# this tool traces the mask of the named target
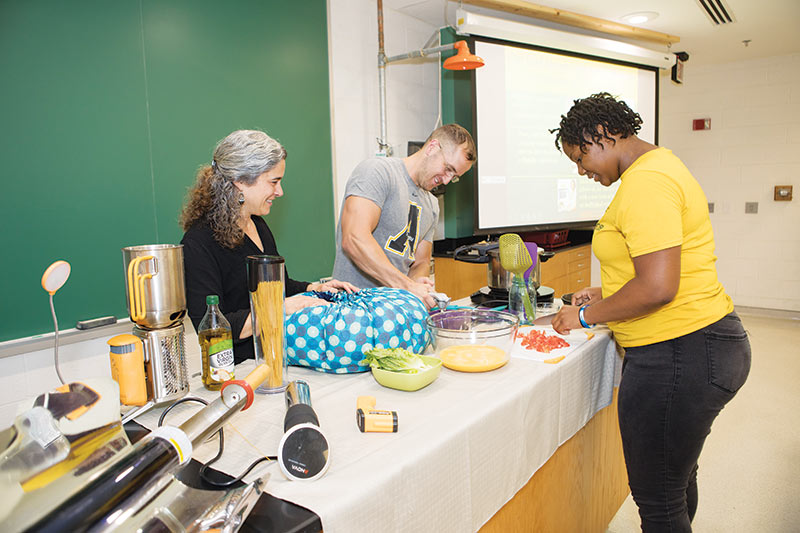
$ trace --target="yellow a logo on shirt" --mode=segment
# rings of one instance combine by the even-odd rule
[[[414,256],[417,247],[419,234],[419,225],[422,209],[420,205],[413,202],[409,202],[409,209],[407,223],[401,231],[387,239],[384,247],[387,251],[401,256],[405,255],[406,251],[409,250],[408,258],[414,261]]]

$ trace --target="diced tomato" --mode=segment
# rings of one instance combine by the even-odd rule
[[[563,338],[553,335],[548,335],[541,331],[533,329],[526,334],[521,334],[523,347],[530,350],[535,350],[542,353],[549,353],[554,350],[570,346]]]

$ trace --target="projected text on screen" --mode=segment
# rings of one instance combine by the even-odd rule
[[[601,216],[616,191],[617,184],[607,188],[578,174],[575,165],[554,146],[554,135],[547,130],[558,127],[561,115],[568,111],[574,100],[604,91],[619,97],[642,116],[644,123],[638,136],[650,142],[655,142],[657,73],[653,68],[623,65],[491,42],[476,41],[476,54],[485,59],[485,66],[477,70],[475,76],[477,162],[477,208],[476,231],[485,232],[500,228],[526,228],[595,221]]]

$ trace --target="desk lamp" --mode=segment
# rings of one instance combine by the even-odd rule
[[[63,260],[58,260],[51,264],[44,272],[41,282],[43,289],[49,293],[50,305],[55,328],[54,361],[55,369],[58,377],[61,383],[66,384],[59,370],[58,352],[59,330],[53,300],[54,294],[66,283],[71,271],[71,267],[69,263]]]

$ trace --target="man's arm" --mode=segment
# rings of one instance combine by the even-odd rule
[[[430,283],[430,264],[432,253],[432,242],[423,240],[418,245],[415,254],[415,260],[409,270],[408,277],[415,281],[423,283]]]
[[[374,238],[372,233],[377,226],[381,213],[381,208],[372,201],[358,196],[350,196],[345,199],[341,217],[342,231],[342,248],[349,258],[364,272],[385,286],[406,289],[420,297],[431,308],[435,303],[428,293],[430,289],[428,285],[415,281],[392,265],[379,243]],[[427,251],[428,261],[430,260],[430,244]],[[425,243],[420,243],[419,249]],[[416,261],[412,267],[416,266]]]

